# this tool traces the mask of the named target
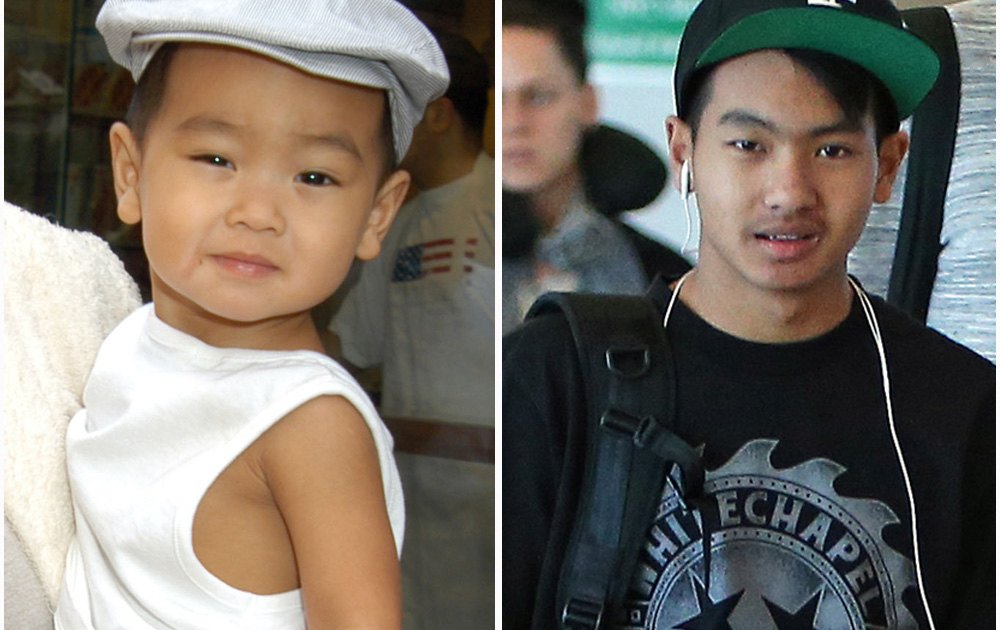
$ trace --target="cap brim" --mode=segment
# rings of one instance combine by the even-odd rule
[[[697,60],[695,67],[700,68],[756,50],[779,48],[801,48],[822,51],[847,59],[868,70],[885,85],[896,102],[900,119],[908,118],[935,84],[941,63],[934,51],[915,35],[876,20],[841,11],[819,11],[808,8],[781,8],[750,15],[727,29]]]

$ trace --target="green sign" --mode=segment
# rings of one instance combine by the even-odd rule
[[[686,21],[698,0],[588,0],[588,20],[587,43],[591,58],[597,62],[655,64],[671,65],[675,62],[678,43]]]

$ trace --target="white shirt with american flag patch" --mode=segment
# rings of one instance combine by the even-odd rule
[[[385,241],[379,258],[363,265],[357,282],[353,284],[329,326],[339,336],[344,357],[357,367],[383,365],[382,413],[386,416],[429,418],[452,422],[483,425],[493,425],[494,354],[494,160],[481,153],[471,174],[444,186],[421,193],[404,206]]]

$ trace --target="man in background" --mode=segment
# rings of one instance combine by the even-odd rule
[[[578,160],[585,130],[597,122],[597,102],[594,88],[587,81],[587,56],[584,44],[585,11],[579,2],[544,3],[528,0],[506,0],[503,5],[502,92],[502,173],[504,190],[524,195],[541,230],[530,255],[504,262],[502,303],[504,333],[520,322],[533,300],[547,290],[572,290],[611,293],[639,293],[645,288],[648,280],[638,255],[617,223],[595,211],[584,194],[583,179]]]

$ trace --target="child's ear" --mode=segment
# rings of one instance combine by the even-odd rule
[[[127,224],[137,224],[141,219],[141,210],[138,189],[138,184],[141,158],[136,140],[130,128],[122,122],[117,122],[112,125],[109,133],[113,179],[118,202],[117,207],[117,214],[122,221]]]
[[[356,257],[362,260],[370,260],[375,258],[381,250],[381,244],[406,196],[410,181],[410,176],[408,172],[401,170],[395,170],[386,180],[377,193],[365,227],[356,250]]]

